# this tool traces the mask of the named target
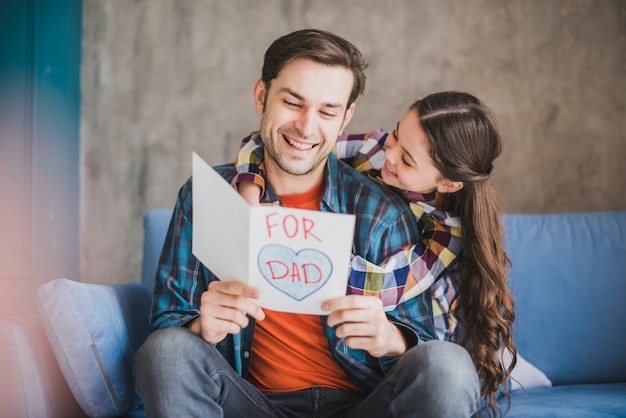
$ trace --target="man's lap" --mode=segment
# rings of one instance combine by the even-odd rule
[[[406,410],[409,403],[415,409],[418,390],[424,396],[435,396],[440,392],[445,400],[445,392],[460,379],[472,386],[467,376],[472,372],[467,366],[469,357],[463,348],[452,343],[436,341],[418,345],[404,355],[370,394],[315,387],[301,391],[263,394],[235,372],[217,349],[186,328],[173,327],[153,332],[139,351],[135,369],[139,393],[147,398],[170,397],[181,397],[179,404],[189,405],[191,399],[198,403],[191,409],[199,410],[204,402],[224,411],[224,416],[257,416],[261,417],[300,416],[345,416],[350,417],[385,416],[395,408],[399,414]],[[154,379],[165,382],[165,386],[152,384]],[[424,388],[431,389],[430,395],[424,395]],[[181,385],[180,381],[193,382],[187,386]],[[159,393],[142,393],[142,389]],[[140,368],[150,368],[151,370],[137,370]]]

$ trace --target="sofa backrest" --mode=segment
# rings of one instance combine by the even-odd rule
[[[144,234],[141,282],[151,290],[154,288],[155,276],[157,270],[159,259],[171,218],[173,209],[157,208],[146,212],[144,216]]]
[[[514,335],[519,353],[545,373],[554,384],[626,381],[626,328],[623,321],[626,317],[626,211],[558,214],[508,214],[503,216],[508,254],[511,260],[510,285],[515,299],[517,316]],[[142,283],[153,289],[156,269],[172,213],[172,209],[152,209],[145,214],[144,223],[145,232]]]
[[[510,273],[510,286],[515,300],[517,318],[514,331],[518,352],[547,375],[556,384],[592,383],[626,381],[626,327],[623,322],[626,317],[626,211],[558,214],[504,215],[505,237],[512,266]]]

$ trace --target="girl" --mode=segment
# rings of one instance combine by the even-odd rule
[[[402,194],[409,203],[421,229],[421,241],[392,255],[378,267],[357,256],[353,257],[347,293],[378,295],[387,309],[393,309],[400,303],[425,291],[431,291],[435,326],[441,339],[456,341],[456,322],[460,322],[462,329],[457,342],[467,348],[476,366],[481,383],[481,396],[493,416],[500,410],[497,400],[502,387],[509,398],[509,381],[517,356],[510,330],[515,316],[513,299],[506,285],[508,259],[503,247],[498,197],[491,180],[494,159],[501,153],[501,140],[494,118],[486,107],[474,96],[460,92],[442,92],[433,94],[415,102],[390,134],[379,131],[364,135],[343,135],[337,140],[336,154],[355,168]],[[262,142],[257,134],[244,139],[236,163],[238,175],[234,180],[243,196],[252,204],[258,204],[264,187]],[[512,360],[507,368],[500,363],[503,349],[511,352]]]

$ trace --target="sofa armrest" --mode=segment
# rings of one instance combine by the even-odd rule
[[[0,318],[0,368],[2,375],[0,382],[0,405],[3,416],[18,417],[34,417],[38,418],[53,417],[82,417],[86,416],[75,400],[66,382],[56,361],[50,345],[47,340],[39,316],[35,313]]]

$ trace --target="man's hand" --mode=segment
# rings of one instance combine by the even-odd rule
[[[349,295],[343,297],[327,301],[322,304],[322,309],[330,312],[327,321],[328,325],[336,328],[337,337],[346,339],[346,343],[350,348],[364,350],[374,357],[397,356],[405,353],[407,349],[406,342],[400,330],[389,321],[383,309],[382,301],[378,298],[373,296]]]
[[[236,334],[248,325],[249,321],[246,315],[249,315],[257,320],[265,319],[265,315],[261,308],[252,300],[259,297],[259,290],[238,282],[213,281],[209,285],[208,290],[201,295],[200,316],[192,321],[187,328],[199,334],[203,339],[212,344],[220,342],[229,334]]]

